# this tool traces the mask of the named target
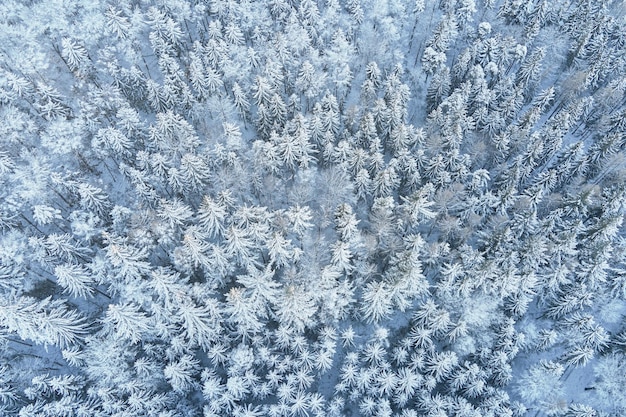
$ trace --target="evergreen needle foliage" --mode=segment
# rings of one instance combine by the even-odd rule
[[[626,200],[626,15],[623,0],[542,0],[171,0],[0,1],[0,416],[289,416],[613,417],[626,415],[625,379],[626,359],[626,238],[623,219]]]

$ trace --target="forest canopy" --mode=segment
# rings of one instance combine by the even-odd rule
[[[25,417],[234,416],[519,417],[523,416],[614,417],[626,415],[626,236],[623,223],[626,194],[626,4],[619,0],[97,0],[5,0],[0,3],[0,415]]]

